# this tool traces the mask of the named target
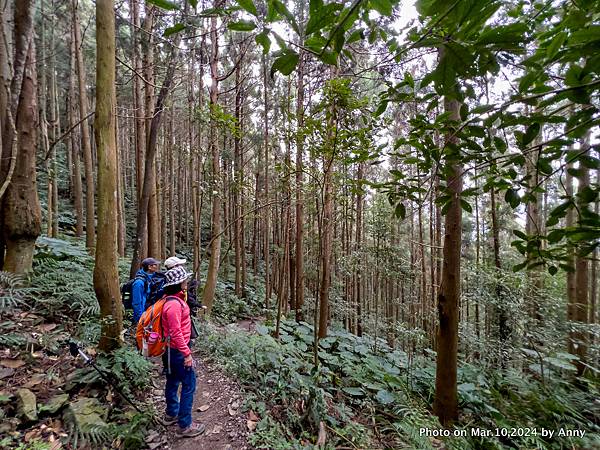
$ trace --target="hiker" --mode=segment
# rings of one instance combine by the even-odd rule
[[[197,313],[201,305],[197,298],[197,288],[199,284],[198,280],[192,280],[188,283],[187,296],[187,301],[189,308],[190,306],[192,316],[197,316]],[[182,258],[179,258],[175,256],[171,256],[164,261],[164,264],[167,269],[172,269],[176,267],[183,266],[187,260]]]
[[[151,257],[149,257],[142,260],[141,267],[136,274],[132,287],[132,293],[131,300],[133,312],[132,324],[137,325],[139,319],[146,308],[146,302],[150,291],[152,279],[159,268],[160,263],[161,262]]]
[[[162,318],[162,323],[164,334],[167,338],[168,346],[162,357],[167,379],[165,389],[166,413],[163,421],[167,426],[177,423],[179,427],[177,434],[182,437],[192,437],[197,436],[205,431],[205,425],[192,421],[192,410],[194,395],[196,387],[196,378],[194,370],[194,361],[190,350],[191,324],[190,309],[186,302],[186,292],[189,278],[193,275],[187,272],[183,266],[179,265],[167,271],[164,292],[168,300],[163,307]],[[181,393],[178,397],[178,389],[181,384]]]

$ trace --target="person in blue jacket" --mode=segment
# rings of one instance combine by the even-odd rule
[[[145,309],[146,300],[150,292],[150,282],[155,273],[159,270],[160,263],[161,262],[153,258],[149,257],[142,260],[141,267],[136,274],[135,280],[132,286],[132,299],[133,317],[132,322],[135,326],[138,322]]]

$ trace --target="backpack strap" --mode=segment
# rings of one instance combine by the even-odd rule
[[[148,286],[149,280],[147,276],[143,276],[138,274],[137,273],[133,280],[142,280],[144,283],[144,293],[146,293]]]
[[[183,312],[183,304],[180,300],[179,297],[173,296],[165,296],[165,305],[163,305],[163,314],[164,312],[164,307],[166,306],[166,302],[173,300],[177,300],[181,306]],[[164,324],[162,320],[161,321],[161,332],[164,339]]]

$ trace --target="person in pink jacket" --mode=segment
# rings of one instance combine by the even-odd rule
[[[168,342],[168,347],[162,358],[166,371],[166,384],[165,388],[166,414],[163,421],[166,425],[179,424],[177,435],[184,437],[193,437],[205,432],[205,425],[192,421],[192,409],[194,396],[196,388],[196,378],[194,370],[194,362],[190,348],[191,324],[190,309],[186,301],[186,295],[188,280],[192,274],[187,272],[183,266],[176,266],[165,273],[166,281],[164,287],[164,292],[167,298],[162,314],[162,323],[164,335]],[[181,384],[181,395],[177,394]]]

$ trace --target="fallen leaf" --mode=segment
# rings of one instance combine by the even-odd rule
[[[37,329],[41,331],[46,333],[55,329],[58,325],[53,323],[49,323],[47,324],[43,324],[38,326]]]
[[[1,369],[0,370],[0,380],[11,376],[13,375],[15,371],[11,368],[3,368]]]
[[[212,434],[217,434],[221,432],[222,430],[222,426],[218,425],[214,427],[212,431]]]
[[[256,429],[257,425],[257,421],[247,420],[247,426],[248,430],[252,432]]]
[[[35,438],[39,437],[41,434],[40,430],[36,429],[35,429],[26,433],[24,437],[25,442],[29,442]]]
[[[204,405],[200,406],[197,410],[201,412],[203,412],[207,411],[210,407],[209,405]]]
[[[33,387],[43,382],[46,378],[46,374],[41,374],[37,373],[39,374],[34,374],[29,380],[28,382],[24,384],[24,387],[28,388]]]
[[[327,437],[325,426],[324,422],[321,421],[319,424],[319,429],[318,438],[316,444],[317,448],[322,448],[325,446]]]
[[[256,422],[260,420],[259,418],[254,411],[251,410],[248,415],[248,420]]]
[[[3,359],[1,360],[0,361],[0,365],[10,368],[14,369],[22,367],[26,363],[22,360],[18,359]]]

